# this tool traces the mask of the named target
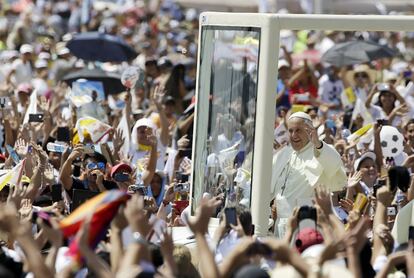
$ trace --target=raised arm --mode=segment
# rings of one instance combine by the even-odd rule
[[[371,103],[374,96],[377,91],[378,87],[378,84],[375,84],[371,89],[371,90],[366,100],[365,105],[367,109],[370,109],[371,107]]]
[[[383,243],[380,237],[380,233],[376,230],[382,225],[387,226],[387,207],[391,205],[392,199],[392,194],[387,186],[384,186],[377,190],[377,203],[376,208],[373,225],[373,246],[371,263],[374,263],[377,257],[383,252],[385,252],[386,248]]]
[[[160,139],[161,143],[165,146],[168,146],[170,141],[169,130],[169,125],[167,117],[163,108],[162,105],[163,98],[165,94],[165,92],[163,92],[164,88],[158,86],[155,88],[154,95],[154,102],[158,112],[160,119],[161,131],[160,135]]]
[[[149,140],[151,143],[151,149],[149,157],[149,160],[146,168],[144,171],[142,178],[145,185],[149,185],[155,173],[158,158],[157,147],[157,138],[154,134],[149,136]]]
[[[59,179],[66,190],[70,190],[72,187],[72,164],[74,160],[82,155],[83,151],[83,146],[81,145],[77,145],[72,151],[71,153],[61,168],[59,175]]]
[[[204,198],[200,201],[200,205],[197,209],[194,219],[187,219],[187,223],[192,232],[194,233],[197,245],[198,254],[201,259],[199,267],[201,276],[207,278],[215,278],[219,277],[219,271],[214,259],[213,253],[211,251],[206,240],[205,235],[207,233],[209,220],[213,213],[215,209],[221,202],[216,196],[215,198],[211,199]]]

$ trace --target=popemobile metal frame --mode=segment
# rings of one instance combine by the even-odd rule
[[[225,27],[253,27],[260,28],[259,56],[256,111],[254,138],[254,149],[251,197],[251,210],[256,236],[267,236],[269,216],[269,204],[263,200],[268,200],[271,190],[272,154],[274,132],[275,106],[275,91],[278,71],[279,43],[280,30],[326,30],[349,31],[414,31],[414,16],[386,16],[364,15],[310,15],[288,14],[262,14],[205,12],[200,15],[200,34],[198,58],[198,66],[196,92],[195,131],[197,131],[197,125],[205,124],[206,116],[203,112],[203,104],[208,103],[208,95],[199,93],[201,86],[207,86],[210,74],[209,70],[200,67],[200,59],[201,51],[208,51],[209,39],[201,41],[201,35],[204,28]],[[202,184],[194,184],[195,176],[200,174],[193,166],[191,192],[191,197],[194,190]],[[193,162],[200,146],[196,145],[197,140],[193,140]]]

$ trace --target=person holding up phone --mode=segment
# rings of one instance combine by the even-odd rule
[[[115,182],[111,181],[105,179],[104,175],[106,171],[106,166],[107,162],[104,156],[97,152],[90,154],[85,154],[85,146],[79,144],[75,146],[60,170],[59,178],[64,188],[72,198],[74,189],[100,192],[112,189],[117,189],[118,187]],[[72,176],[72,164],[76,159],[81,157],[81,174],[79,179]]]

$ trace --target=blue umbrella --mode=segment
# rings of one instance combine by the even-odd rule
[[[88,32],[84,33],[75,34],[72,40],[67,43],[67,46],[71,53],[77,57],[89,61],[114,62],[121,62],[130,60],[135,58],[137,54],[134,49],[119,37],[99,32]]]

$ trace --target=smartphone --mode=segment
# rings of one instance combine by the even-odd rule
[[[95,150],[95,146],[91,144],[86,144],[88,145],[85,145],[83,149],[84,149],[85,154],[94,154]]]
[[[378,85],[378,91],[390,91],[390,85],[386,83],[382,83]]]
[[[237,219],[236,208],[232,207],[231,208],[227,207],[224,211],[226,219],[226,222],[229,227],[231,225],[229,224],[236,225],[237,225]]]
[[[304,102],[309,101],[310,97],[309,98],[309,94],[296,94],[295,97],[296,101]]]
[[[191,159],[192,154],[192,150],[190,149],[181,149],[183,150],[179,150],[177,155],[180,157],[187,157]]]
[[[408,240],[410,241],[414,241],[414,226],[409,226]]]
[[[21,160],[19,156],[16,152],[12,146],[8,145],[6,145],[7,152],[8,152],[12,159],[15,164],[18,164],[20,161]]]
[[[176,171],[176,180],[179,182],[183,183],[188,182],[189,176],[189,175],[184,174],[180,171]]]
[[[58,202],[62,200],[62,188],[61,184],[53,184],[51,188],[51,195],[53,203]]]
[[[29,122],[43,122],[44,115],[42,114],[29,114]]]
[[[178,183],[174,185],[174,192],[188,192],[190,191],[190,187],[188,183]]]
[[[383,119],[379,119],[378,121],[377,119],[377,124],[380,125],[384,126],[387,125],[388,125],[388,120]]]
[[[381,179],[375,184],[374,183],[373,190],[373,196],[376,196],[377,190],[383,186],[387,185],[386,184],[386,181]]]
[[[142,196],[147,196],[148,194],[148,188],[146,186],[140,185],[130,185],[128,188],[128,192],[132,193],[132,194],[136,193]]]
[[[396,208],[392,206],[391,207],[387,207],[387,216],[394,216],[398,213],[396,213]]]
[[[68,127],[58,127],[57,132],[57,141],[62,142],[70,142],[70,131]]]

